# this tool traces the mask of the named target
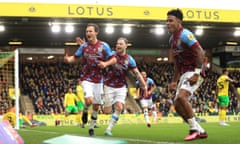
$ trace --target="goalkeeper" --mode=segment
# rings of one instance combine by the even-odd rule
[[[9,123],[13,126],[11,127],[15,127],[16,125],[16,111],[15,107],[10,107],[12,108],[9,108],[7,113],[3,115],[3,120],[5,120],[9,121]],[[24,128],[25,127],[27,126],[23,124],[25,123],[23,122],[25,122],[30,126],[32,127],[37,126],[31,122],[27,117],[20,112],[19,115],[19,123],[20,127]]]

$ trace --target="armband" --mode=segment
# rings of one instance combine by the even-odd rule
[[[202,70],[199,68],[195,68],[194,72],[197,74],[200,74]]]

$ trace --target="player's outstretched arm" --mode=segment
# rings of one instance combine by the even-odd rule
[[[75,56],[69,56],[67,53],[64,57],[64,62],[70,63],[75,62]]]
[[[148,96],[147,85],[144,79],[138,69],[139,68],[135,68],[132,70],[136,77],[139,82],[141,89],[145,90],[144,91],[144,97],[147,97]]]
[[[115,64],[117,61],[118,60],[114,57],[113,57],[107,61],[103,62],[105,61],[100,61],[98,64],[98,65],[100,68],[104,68],[111,65]]]
[[[79,45],[83,45],[81,44],[85,43],[85,39],[83,38],[82,40],[80,37],[76,37],[76,43]]]

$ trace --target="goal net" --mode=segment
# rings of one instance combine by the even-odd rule
[[[0,115],[4,115],[6,113],[10,110],[14,110],[16,114],[16,120],[14,120],[16,124],[14,128],[19,129],[19,98],[20,94],[19,85],[19,65],[18,50],[14,50],[16,51],[0,52]],[[9,118],[9,122],[11,123],[11,118]]]

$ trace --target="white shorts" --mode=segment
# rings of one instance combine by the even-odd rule
[[[125,100],[127,95],[127,88],[125,86],[121,88],[114,88],[104,85],[104,98],[103,96],[104,102],[104,106],[109,107],[107,106],[111,106],[117,102],[122,102],[120,103],[125,104]]]
[[[84,94],[84,98],[93,97],[93,104],[103,104],[102,95],[103,97],[103,83],[95,83],[87,81],[82,81],[82,83]]]
[[[140,102],[142,107],[152,108],[153,103],[151,98],[149,99],[141,99]]]
[[[183,74],[180,78],[176,91],[176,96],[178,96],[180,88],[181,89],[183,89],[188,91],[189,93],[190,91],[191,97],[190,95],[189,100],[192,96],[194,92],[194,90],[195,92],[202,83],[203,82],[203,78],[200,76],[196,84],[195,84],[191,86],[188,80],[191,77],[196,73],[194,72],[187,72]]]

